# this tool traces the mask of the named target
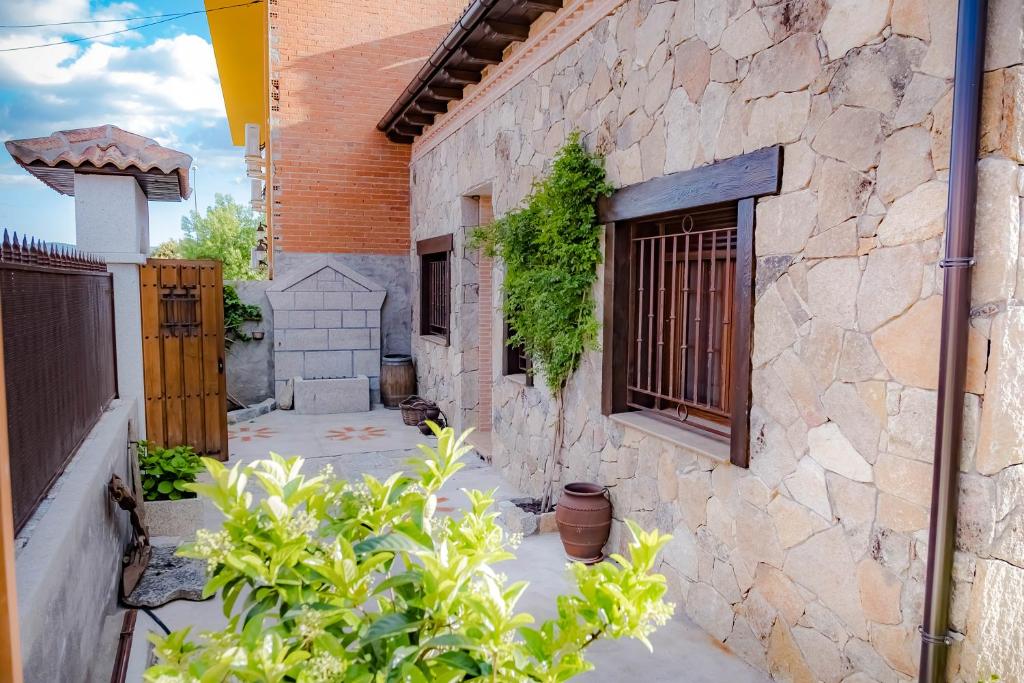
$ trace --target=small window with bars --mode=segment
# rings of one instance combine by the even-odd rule
[[[443,338],[447,343],[450,335],[450,303],[451,297],[450,256],[452,248],[452,235],[448,235],[417,242],[417,251],[420,258],[420,277],[421,295],[420,318],[420,335]]]
[[[720,209],[680,214],[653,221],[640,221],[630,224],[630,305],[627,383],[627,402],[630,407],[649,411],[725,438],[729,435],[730,409],[730,382],[737,230],[735,204]]]

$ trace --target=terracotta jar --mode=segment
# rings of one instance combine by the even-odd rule
[[[605,487],[592,483],[576,482],[566,484],[556,507],[556,520],[562,542],[567,556],[572,560],[592,564],[600,561],[604,558],[602,550],[609,537],[612,517],[612,506]]]

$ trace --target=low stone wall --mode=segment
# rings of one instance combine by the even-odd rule
[[[246,322],[241,330],[250,335],[257,330],[265,332],[264,339],[233,343],[226,350],[227,389],[232,396],[247,405],[258,403],[274,395],[274,372],[273,359],[274,337],[273,311],[265,292],[272,282],[267,280],[243,281],[225,281],[225,285],[233,286],[243,303],[259,306],[263,317],[259,322]]]
[[[16,576],[19,622],[25,683],[73,683],[108,679],[112,669],[116,632],[108,628],[108,622],[116,620],[122,555],[130,536],[129,517],[110,500],[106,486],[113,473],[128,481],[128,443],[136,437],[134,400],[116,400],[83,443],[60,479],[17,539]]]

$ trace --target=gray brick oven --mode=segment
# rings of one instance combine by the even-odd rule
[[[274,343],[275,393],[280,401],[288,380],[297,377],[308,380],[356,377],[363,375],[369,378],[370,399],[379,402],[379,382],[381,347],[381,309],[386,296],[385,287],[347,266],[335,257],[326,256],[308,262],[292,270],[268,288],[267,294],[274,312]]]

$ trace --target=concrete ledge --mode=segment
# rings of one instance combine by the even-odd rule
[[[136,438],[133,421],[137,409],[135,400],[115,400],[90,433],[36,514],[19,536],[16,557],[16,580],[22,654],[26,683],[61,681],[105,680],[109,675],[114,661],[98,654],[109,652],[101,638],[107,618],[117,611],[122,555],[130,535],[128,515],[110,501],[106,486],[113,473],[128,481],[128,441]]]
[[[234,424],[247,421],[268,413],[277,408],[277,401],[271,397],[261,402],[241,409],[228,412],[227,419],[227,424]]]
[[[300,414],[327,414],[361,412],[370,411],[370,384],[367,376],[362,375],[358,377],[314,380],[296,379],[294,383],[294,410]]]
[[[146,501],[144,505],[145,511],[145,521],[151,537],[177,537],[182,539],[191,540],[202,525],[203,511],[203,502],[199,497],[181,499],[176,501],[167,500],[161,501]]]

